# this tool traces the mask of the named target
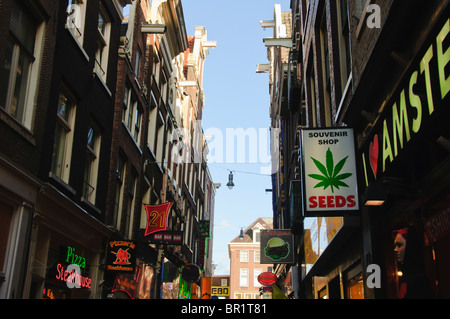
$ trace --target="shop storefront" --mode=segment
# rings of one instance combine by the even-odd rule
[[[19,168],[0,157],[0,262],[0,299],[22,298],[25,275],[23,270],[27,262],[28,242],[30,226],[32,221],[36,199],[39,187],[39,183],[35,179],[28,175],[21,172]]]
[[[302,283],[306,292],[306,297],[316,299],[363,299],[364,297],[362,282],[361,251],[362,251],[359,228],[360,222],[359,217],[310,217],[305,219],[304,223],[305,227],[304,242],[304,262],[302,272]]]
[[[422,42],[410,63],[397,85],[385,94],[387,98],[379,118],[374,124],[361,147],[361,159],[365,193],[361,198],[364,203],[376,192],[382,197],[378,206],[363,207],[364,269],[371,264],[379,265],[382,272],[381,288],[372,289],[365,287],[365,295],[375,298],[403,298],[414,297],[425,298],[429,297],[450,298],[450,276],[447,271],[450,267],[450,218],[450,81],[449,71],[450,63],[450,28],[449,9],[448,4],[434,14],[436,18],[427,25],[418,39]]]

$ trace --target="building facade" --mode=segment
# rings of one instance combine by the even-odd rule
[[[186,263],[200,264],[201,276],[210,276],[212,271],[212,228],[200,232],[200,223],[213,223],[215,186],[206,164],[207,147],[201,128],[195,128],[197,146],[194,164],[194,135],[183,134],[185,127],[194,128],[194,119],[200,118],[203,106],[202,76],[204,60],[211,43],[206,40],[206,30],[188,43],[181,1],[129,1],[73,0],[53,2],[43,1],[0,1],[4,23],[0,31],[1,38],[0,101],[0,211],[2,218],[0,257],[0,298],[161,298],[164,280],[162,272],[174,266],[176,278]],[[168,230],[183,232],[182,242],[176,246],[151,243],[143,234],[148,223],[144,204],[154,205],[169,202],[174,203],[167,219]],[[128,248],[116,252],[116,261],[129,262],[137,267],[127,273],[107,268],[111,248],[118,243],[127,244]],[[189,67],[187,61],[194,48],[199,48],[192,67],[202,69],[188,78],[196,84],[191,94],[185,86]],[[184,286],[189,294],[195,283],[189,283]]]
[[[122,9],[127,1],[92,1],[88,3],[80,1],[60,2],[53,4],[43,1],[2,1],[6,23],[1,33],[6,45],[2,48],[2,96],[4,100],[2,107],[2,159],[5,163],[8,173],[2,177],[6,193],[16,193],[14,204],[6,197],[2,212],[8,220],[4,227],[2,247],[5,270],[1,294],[3,298],[89,297],[100,298],[103,270],[99,267],[105,243],[111,232],[104,223],[105,215],[108,163],[112,132],[112,110],[116,81],[116,70]],[[82,264],[83,289],[71,290],[66,285],[64,273],[67,266],[65,262],[69,250],[84,260]],[[19,175],[34,180],[34,189],[18,188]],[[25,195],[25,200],[18,200]]]
[[[228,244],[230,263],[230,299],[262,299],[260,288],[263,286],[256,280],[261,273],[272,270],[272,265],[260,264],[260,231],[266,229],[272,229],[272,218],[259,218],[250,225],[238,236]]]
[[[448,267],[448,259],[443,251],[448,251],[447,181],[448,141],[448,83],[445,69],[448,63],[449,2],[444,0],[431,3],[412,1],[405,6],[395,1],[291,1],[292,26],[293,30],[290,45],[290,59],[286,62],[275,56],[270,59],[271,63],[286,63],[273,84],[280,89],[271,94],[271,118],[278,121],[273,127],[280,129],[285,168],[283,177],[277,176],[275,186],[284,189],[285,193],[276,192],[275,204],[285,197],[290,199],[287,204],[289,214],[283,216],[286,224],[301,237],[298,274],[299,281],[298,296],[302,298],[448,298],[449,280],[442,267]],[[321,215],[306,218],[303,207],[304,180],[309,172],[303,173],[301,133],[303,128],[325,128],[352,128],[354,133],[359,195],[359,209],[357,213],[342,212],[333,216]],[[396,254],[406,244],[405,257]],[[274,218],[283,212],[276,206]],[[278,104],[278,91],[284,104]],[[369,201],[379,199],[376,205]],[[282,49],[279,43],[275,50]]]

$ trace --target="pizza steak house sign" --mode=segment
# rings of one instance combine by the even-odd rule
[[[440,25],[437,33],[424,48],[424,53],[418,55],[418,61],[412,64],[412,69],[408,72],[398,90],[393,96],[394,101],[388,104],[384,113],[377,123],[373,136],[363,152],[362,156],[366,185],[373,179],[381,176],[415,134],[419,133],[425,125],[427,119],[435,114],[440,107],[448,106],[448,94],[450,90],[450,48],[448,44],[450,40],[450,19],[447,19],[444,24]]]

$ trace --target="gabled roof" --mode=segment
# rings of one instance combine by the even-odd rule
[[[253,241],[253,230],[256,229],[272,229],[273,227],[273,218],[269,217],[259,217],[243,231],[244,234],[244,238],[242,239],[239,238],[239,233],[230,243],[230,244],[235,243],[252,243]]]

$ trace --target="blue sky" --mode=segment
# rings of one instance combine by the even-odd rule
[[[195,26],[205,26],[209,40],[218,42],[217,47],[211,49],[205,63],[203,88],[205,93],[205,105],[202,125],[204,130],[217,129],[222,132],[224,145],[231,142],[226,139],[226,128],[256,131],[258,142],[264,142],[263,137],[259,132],[260,128],[265,129],[267,135],[270,124],[269,109],[270,102],[268,74],[256,74],[256,65],[268,63],[267,51],[262,38],[273,36],[273,29],[269,28],[265,30],[259,24],[260,20],[273,20],[274,3],[280,4],[282,11],[290,11],[290,0],[275,1],[270,0],[213,1],[209,0],[182,0],[187,32],[188,35],[194,35]],[[267,146],[257,146],[258,151],[257,162],[252,164],[247,153],[245,163],[237,163],[237,153],[232,161],[223,161],[227,163],[208,163],[214,183],[221,183],[222,187],[216,191],[213,248],[213,262],[218,265],[214,275],[229,275],[228,243],[238,235],[241,227],[246,227],[259,217],[272,217],[272,195],[264,190],[272,187],[270,175],[263,175],[262,168],[271,168],[267,158],[270,154],[268,135]],[[227,186],[229,170],[233,170],[235,188],[229,190]]]

